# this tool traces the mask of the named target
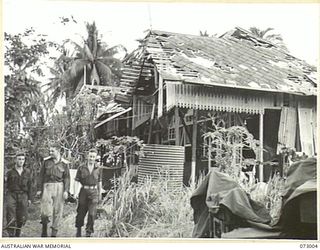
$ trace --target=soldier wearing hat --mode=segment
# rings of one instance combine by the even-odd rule
[[[90,237],[94,230],[94,222],[96,215],[97,209],[97,205],[100,201],[102,186],[102,179],[101,168],[97,166],[96,162],[97,154],[98,153],[96,149],[90,149],[87,156],[87,161],[82,165],[80,165],[77,171],[75,179],[75,193],[79,200],[78,203],[76,219],[75,225],[77,229],[76,237],[81,237],[81,229],[84,224],[84,219],[87,213],[88,213],[86,228],[86,237]]]
[[[22,151],[18,151],[15,156],[15,164],[13,168],[8,171],[5,178],[5,182],[7,190],[6,195],[6,210],[7,224],[8,232],[10,237],[20,237],[21,233],[21,227],[26,223],[27,217],[27,208],[31,203],[31,185],[32,181],[31,176],[31,171],[24,167],[25,163],[25,153]]]
[[[41,200],[41,216],[42,232],[41,237],[48,237],[47,228],[50,221],[49,217],[52,217],[52,224],[51,226],[52,230],[51,237],[56,237],[57,235],[59,225],[62,217],[64,202],[68,197],[70,186],[70,179],[69,162],[61,157],[60,152],[60,144],[52,144],[49,149],[50,153],[50,156],[44,159],[44,163],[41,169],[40,174],[40,181],[42,189]]]

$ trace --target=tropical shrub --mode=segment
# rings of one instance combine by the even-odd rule
[[[237,182],[248,195],[254,200],[264,205],[270,213],[273,223],[279,219],[282,202],[281,196],[284,185],[284,179],[278,174],[271,177],[267,183],[259,182],[255,177],[255,166],[259,164],[258,160],[254,158],[245,158],[243,154],[244,150],[251,150],[256,156],[260,156],[260,145],[259,141],[254,139],[253,135],[249,133],[245,127],[239,126],[234,126],[227,128],[224,127],[224,123],[221,121],[216,122],[213,119],[213,130],[204,134],[204,139],[208,146],[207,154],[211,154],[211,159],[213,159],[214,165],[219,168],[219,171],[226,173]],[[247,177],[242,171],[253,166],[252,171],[247,172]]]

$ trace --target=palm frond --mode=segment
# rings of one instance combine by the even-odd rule
[[[112,77],[112,72],[110,68],[106,65],[99,61],[97,61],[96,64],[97,70],[100,76],[102,86],[103,85],[112,85],[111,81]]]
[[[264,38],[265,34],[272,30],[275,30],[272,28],[268,28],[264,30],[261,30],[260,33],[260,37],[263,38]]]
[[[95,31],[92,38],[92,53],[95,58],[97,56],[98,44],[98,40],[97,35],[98,37],[98,33],[99,32]]]
[[[254,27],[250,27],[249,30],[251,33],[257,36],[261,35],[260,34],[260,30],[258,28]]]
[[[89,44],[84,44],[84,49],[83,47],[85,54],[85,55],[92,63],[94,60],[94,56],[88,45]]]
[[[88,36],[86,40],[86,44],[87,43],[89,48],[92,52],[97,49],[94,48],[97,37],[97,34],[98,32],[94,21],[92,24],[88,23],[86,23],[86,27]]]
[[[75,78],[76,77],[80,74],[83,74],[84,66],[88,65],[89,63],[89,61],[85,59],[78,59],[76,60],[72,63],[71,69],[66,72],[66,73],[68,72],[69,73],[71,78]]]
[[[105,50],[100,52],[100,55],[98,56],[105,57],[112,57],[118,53],[122,50],[126,52],[127,54],[127,49],[122,45],[117,45],[113,46],[109,48],[105,48]]]
[[[102,62],[103,64],[107,65],[112,68],[117,69],[121,69],[122,65],[121,59],[120,61],[119,59],[112,57],[101,57],[103,58],[98,58],[98,61]]]
[[[66,39],[68,40],[65,40],[64,44],[68,43],[72,44],[75,48],[76,51],[82,51],[82,46],[75,42],[70,39]]]
[[[265,39],[268,40],[272,41],[276,40],[279,41],[283,41],[283,39],[280,34],[273,34],[266,36]]]
[[[53,92],[49,95],[49,101],[53,104],[55,104],[58,100],[60,98],[65,96],[66,94],[65,90],[64,92],[60,87],[56,88],[55,88]]]
[[[90,82],[95,84],[96,85],[100,85],[100,81],[98,72],[97,71],[95,64],[93,64],[93,68],[90,75]]]

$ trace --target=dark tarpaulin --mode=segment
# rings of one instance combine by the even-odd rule
[[[314,187],[313,191],[316,191],[316,185],[317,171],[316,169],[317,161],[315,157],[311,158],[309,158],[293,163],[290,167],[287,174],[287,179],[285,184],[285,188],[283,194],[283,199],[284,205],[285,207],[286,203],[298,196],[307,191],[312,191],[304,188],[299,187],[302,185],[308,181],[309,182],[314,182]]]
[[[249,197],[234,180],[225,174],[214,170],[208,174],[203,182],[191,197],[191,205],[194,210],[194,219],[195,225],[193,233],[193,237],[207,237],[209,228],[209,210],[216,212],[218,212],[220,206],[223,205],[233,214],[245,220],[260,223],[270,223],[271,218],[267,210],[261,205],[253,201]]]
[[[295,201],[300,201],[302,196],[316,193],[316,158],[309,158],[292,164],[288,172],[283,195],[283,204],[279,223],[270,226],[271,218],[266,208],[262,205],[253,201],[240,187],[235,181],[225,174],[215,171],[210,172],[198,188],[196,189],[191,198],[191,205],[194,210],[194,224],[193,237],[209,237],[209,225],[210,221],[209,210],[216,214],[221,207],[226,207],[233,214],[239,218],[244,219],[249,227],[256,228],[254,232],[258,235],[268,237],[275,234],[271,232],[281,232],[278,230],[283,230],[283,238],[313,238],[313,235],[316,235],[316,228],[314,231],[314,225],[316,225],[316,219],[313,225],[306,227],[300,225],[296,218],[299,212]],[[234,234],[228,236],[236,238],[237,235],[246,238],[250,238],[249,232],[253,233],[248,228],[244,229],[239,228]],[[298,226],[302,228],[298,231],[286,233],[286,228],[292,228]]]
[[[283,195],[283,204],[280,218],[277,226],[281,227],[283,234],[286,238],[301,239],[317,239],[317,162],[316,158],[310,158],[293,163],[288,172]]]

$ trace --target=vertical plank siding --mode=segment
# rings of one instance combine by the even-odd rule
[[[288,147],[295,148],[296,135],[297,125],[297,113],[296,108],[288,107],[282,107],[281,113],[280,120],[278,135],[278,141],[280,144],[277,149],[278,153],[283,144],[284,145]]]
[[[312,110],[312,118],[313,116],[312,123],[313,136],[314,144],[314,151],[317,152],[317,111],[315,106]]]
[[[298,109],[300,133],[301,146],[302,152],[306,153],[309,157],[315,154],[314,142],[313,123],[313,114],[312,109],[308,108],[303,108],[299,107]]]

